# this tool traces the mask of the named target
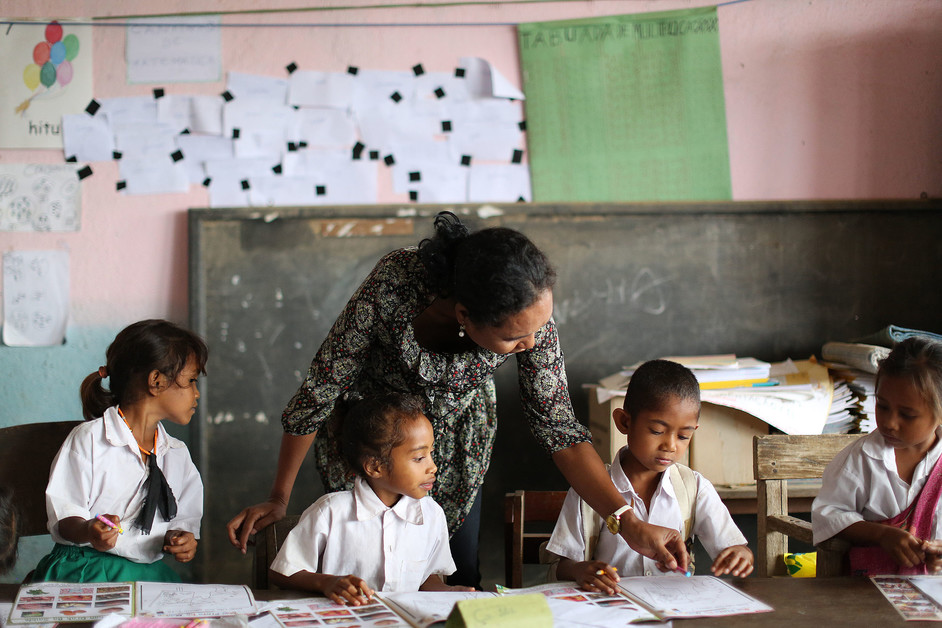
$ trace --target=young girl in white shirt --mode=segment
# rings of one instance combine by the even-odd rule
[[[160,560],[166,552],[182,563],[192,560],[196,550],[202,512],[203,486],[184,442],[169,436],[160,422],[165,419],[180,426],[189,424],[199,399],[197,376],[205,371],[207,346],[196,334],[164,320],[146,320],[132,324],[119,333],[106,352],[106,364],[84,379],[80,391],[85,419],[65,440],[53,462],[46,495],[49,530],[56,544],[52,552],[38,562],[33,581],[99,582],[118,581],[180,581],[176,573]],[[106,377],[110,381],[106,390],[101,383]]]
[[[641,365],[632,375],[627,389],[624,407],[613,410],[613,420],[619,431],[627,435],[627,445],[620,449],[610,469],[612,481],[626,500],[625,510],[633,509],[640,520],[684,532],[688,525],[714,560],[711,570],[716,575],[746,576],[753,570],[753,555],[711,483],[698,473],[686,468],[682,471],[674,468],[683,456],[698,425],[700,406],[699,384],[691,371],[678,363],[665,360],[652,360]],[[621,536],[610,532],[595,513],[582,505],[578,494],[570,488],[546,551],[560,558],[556,568],[556,579],[576,581],[583,589],[613,593],[619,576],[670,575],[660,564],[632,550]],[[691,512],[682,513],[680,490]],[[684,521],[692,513],[693,522]]]
[[[394,392],[351,402],[339,401],[329,430],[351,472],[356,474],[354,490],[335,492],[322,496],[302,514],[298,524],[289,534],[270,568],[270,578],[277,586],[320,592],[337,603],[356,605],[367,603],[375,591],[453,590],[470,591],[469,587],[448,587],[441,578],[456,571],[449,547],[447,527],[443,509],[427,495],[434,483],[437,468],[432,459],[433,431],[419,398]]]
[[[823,475],[823,486],[812,507],[813,540],[816,544],[835,536],[854,544],[850,553],[851,571],[859,575],[928,573],[942,570],[942,437],[942,344],[928,339],[916,337],[900,342],[880,364],[876,377],[876,430],[841,451],[827,467]]]

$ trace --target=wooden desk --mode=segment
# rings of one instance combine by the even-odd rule
[[[754,577],[738,581],[734,584],[743,591],[773,607],[774,611],[767,613],[684,620],[674,620],[675,624],[695,628],[794,628],[798,626],[815,626],[831,628],[871,626],[888,627],[914,625],[903,619],[869,579],[848,577],[819,579],[809,578],[762,578]]]
[[[725,617],[674,620],[675,624],[695,628],[794,628],[798,626],[818,626],[822,628],[858,628],[862,626],[901,627],[914,625],[903,620],[892,606],[868,579],[847,577],[822,579],[776,578],[749,578],[733,582],[737,587],[774,608],[773,612]],[[291,599],[310,595],[291,591],[256,591],[256,599]],[[0,584],[0,602],[12,602],[19,587],[15,584]],[[79,628],[91,626],[91,623],[68,623],[62,627]]]

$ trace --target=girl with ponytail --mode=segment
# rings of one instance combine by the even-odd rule
[[[160,422],[165,419],[180,426],[189,424],[199,399],[197,376],[204,373],[208,349],[198,335],[164,320],[146,320],[132,324],[119,333],[106,352],[106,364],[87,376],[79,388],[85,420],[67,437],[53,463],[46,494],[49,529],[56,544],[52,552],[41,560],[34,573],[33,581],[98,582],[144,581],[180,581],[175,572],[160,560],[166,552],[182,563],[194,558],[202,513],[203,483],[184,443],[169,435]]]

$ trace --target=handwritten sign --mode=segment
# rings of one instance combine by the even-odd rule
[[[190,17],[148,18],[130,21],[127,31],[126,57],[129,83],[211,82],[221,80],[221,39],[219,15]]]

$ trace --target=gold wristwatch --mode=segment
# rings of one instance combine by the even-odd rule
[[[614,512],[606,517],[605,522],[608,529],[613,535],[619,535],[621,528],[621,517],[624,513],[632,510],[633,508],[630,504],[626,504],[618,509]]]

